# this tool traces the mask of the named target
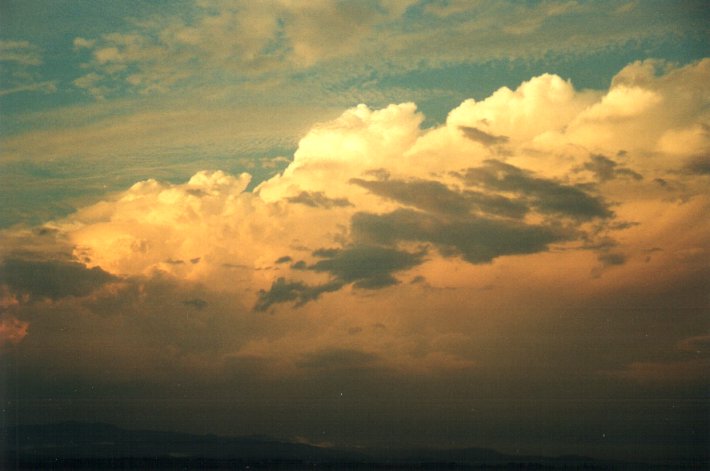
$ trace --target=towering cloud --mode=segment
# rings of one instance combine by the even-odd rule
[[[534,77],[514,90],[502,88],[483,101],[467,100],[450,112],[445,124],[425,130],[415,104],[405,103],[374,110],[360,104],[333,120],[315,125],[302,139],[286,170],[248,190],[251,176],[203,170],[184,183],[138,182],[127,190],[34,230],[6,229],[2,234],[3,306],[0,335],[25,370],[47,380],[49,373],[89,381],[164,381],[171,375],[227,389],[248,380],[271,398],[279,397],[272,381],[356,375],[371,391],[383,376],[405,388],[409,379],[452,381],[469,393],[473,384],[498,384],[512,398],[524,384],[544,395],[553,393],[544,384],[585,385],[600,395],[610,380],[621,390],[634,381],[664,380],[694,388],[707,372],[707,361],[692,355],[707,342],[707,281],[710,277],[708,173],[706,169],[710,60],[679,68],[652,61],[632,64],[620,71],[606,92],[580,91],[554,74]],[[321,53],[311,39],[294,30],[304,60]],[[110,50],[99,50],[96,61],[117,61]],[[535,380],[522,373],[535,370]]]
[[[704,87],[696,86],[708,73],[708,60],[678,70],[656,62],[634,63],[618,73],[608,93],[576,92],[570,83],[550,74],[534,78],[511,90],[504,87],[480,103],[470,99],[451,112],[444,126],[421,130],[422,117],[413,104],[392,105],[376,112],[360,104],[332,122],[316,125],[302,140],[292,162],[284,172],[260,184],[254,192],[245,192],[250,175],[231,176],[219,171],[196,173],[186,184],[170,185],[151,180],[138,183],[118,197],[80,210],[65,220],[49,224],[70,241],[75,259],[105,277],[164,276],[217,286],[228,291],[247,291],[261,309],[279,302],[295,300],[302,304],[352,283],[357,287],[381,288],[396,283],[398,275],[441,257],[457,257],[472,264],[489,263],[502,256],[533,254],[553,249],[600,251],[599,260],[626,261],[623,252],[649,250],[629,238],[630,228],[654,224],[651,214],[680,204],[668,201],[670,187],[683,190],[675,196],[702,205],[707,195],[700,190],[704,173],[687,171],[707,148],[707,135],[693,138],[685,153],[673,140],[703,127],[708,114],[700,104]],[[10,253],[4,264],[24,264],[5,280],[11,290],[34,272],[28,263],[15,261]],[[36,272],[55,273],[77,271],[75,261]],[[57,297],[57,280],[33,286]],[[333,246],[331,257],[318,258],[316,250]],[[281,256],[297,261],[289,266],[273,264]],[[643,140],[637,135],[641,129],[654,131]],[[76,282],[69,293],[79,293]]]

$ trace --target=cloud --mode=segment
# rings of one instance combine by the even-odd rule
[[[198,298],[188,299],[182,302],[187,306],[192,307],[198,310],[201,310],[208,306],[208,302],[202,299]]]
[[[486,160],[483,166],[467,169],[463,177],[464,181],[471,186],[478,186],[496,191],[513,192],[524,198],[529,198],[531,205],[543,213],[554,213],[583,220],[594,218],[607,218],[613,216],[607,205],[601,198],[589,194],[583,187],[563,184],[550,179],[535,177],[529,172],[497,160]]]
[[[610,89],[599,101],[578,114],[564,131],[564,138],[583,146],[594,153],[612,155],[616,153],[613,149],[631,152],[646,152],[661,151],[665,154],[685,155],[701,153],[708,147],[708,137],[704,133],[700,124],[707,119],[707,111],[702,109],[704,87],[701,82],[707,78],[710,60],[704,59],[681,68],[677,68],[663,61],[653,60],[639,61],[629,64],[614,77]],[[659,168],[661,161],[638,168],[642,171],[646,167]],[[667,159],[666,166],[675,160]],[[683,78],[678,77],[680,73],[686,74]]]
[[[56,83],[52,81],[44,81],[46,82],[41,82],[18,85],[14,87],[9,88],[0,90],[0,96],[2,96],[22,92],[31,92],[40,91],[46,93],[52,93],[57,91]]]
[[[553,244],[596,246],[624,226],[626,191],[631,184],[645,189],[639,166],[646,172],[651,162],[634,151],[622,152],[614,146],[596,154],[573,144],[576,137],[589,135],[582,128],[617,119],[612,105],[637,96],[655,96],[667,103],[666,92],[681,88],[680,81],[694,84],[706,68],[703,62],[686,67],[687,75],[667,67],[663,75],[649,75],[647,63],[625,67],[608,93],[574,91],[572,84],[548,73],[528,80],[514,90],[503,88],[481,101],[467,100],[451,112],[444,126],[421,130],[422,116],[410,102],[373,111],[363,105],[348,110],[335,120],[318,124],[302,138],[293,159],[284,172],[259,184],[253,192],[246,191],[250,176],[233,177],[223,172],[198,172],[185,184],[167,184],[148,179],[113,199],[81,210],[59,226],[73,244],[76,259],[114,274],[147,276],[159,272],[190,280],[206,280],[231,291],[246,290],[248,297],[268,308],[277,299],[301,303],[354,282],[357,287],[391,285],[396,267],[386,267],[373,276],[361,276],[349,269],[360,263],[373,263],[365,255],[376,248],[408,255],[407,270],[426,263],[415,243],[435,248],[446,257],[458,256],[474,264],[487,263],[500,257],[547,252]],[[223,281],[223,271],[239,265],[240,282],[229,284]],[[642,108],[623,119],[647,122],[651,108]],[[318,260],[317,247],[338,246],[340,251]],[[670,175],[664,168],[649,172],[655,179]],[[139,39],[113,37],[128,46]],[[629,185],[616,187],[616,180],[629,181]],[[607,138],[600,135],[600,146],[608,146]],[[273,274],[257,271],[273,266]],[[323,273],[331,277],[323,289]],[[505,144],[505,154],[493,148]]]
[[[388,9],[387,1],[381,4],[364,2],[354,4],[317,1],[307,5],[288,2],[284,17],[284,31],[290,42],[293,49],[293,60],[298,64],[311,65],[317,62],[334,57],[358,53],[364,39],[374,33],[375,26],[385,20],[391,15],[401,14],[406,7]]]
[[[396,180],[372,181],[355,178],[349,182],[359,185],[377,195],[428,211],[447,214],[466,214],[472,209],[472,203],[465,195],[450,189],[443,183],[436,181],[416,180],[408,181]]]
[[[24,92],[37,92],[52,93],[57,90],[56,80],[44,80],[36,69],[43,64],[42,49],[36,45],[24,40],[0,40],[0,72],[3,77],[0,96]]]
[[[181,104],[169,99],[150,103],[135,101],[93,103],[89,105],[42,112],[28,111],[8,119],[6,128],[17,130],[0,138],[3,156],[0,160],[0,172],[6,177],[0,190],[0,202],[8,208],[0,217],[0,228],[19,223],[35,224],[67,214],[91,201],[99,201],[106,193],[123,191],[138,180],[154,178],[176,182],[186,180],[199,171],[207,169],[222,169],[236,173],[248,169],[259,182],[286,167],[282,159],[275,163],[267,154],[275,152],[283,153],[297,145],[298,137],[306,131],[309,123],[336,115],[335,111],[323,108],[311,109],[290,105],[238,105],[220,101],[196,103],[188,97],[180,97]]]
[[[18,347],[33,352],[35,364],[42,365],[40,343],[60,335],[59,324],[74,323],[81,332],[101,331],[97,343],[118,329],[134,350],[109,341],[98,362],[108,362],[113,354],[117,378],[149,377],[162,369],[206,378],[269,369],[274,376],[293,377],[309,370],[385,368],[400,375],[447,375],[452,371],[499,372],[510,379],[524,366],[556,364],[563,371],[581,371],[590,382],[601,372],[662,355],[659,345],[644,344],[632,353],[626,342],[591,333],[611,330],[595,307],[611,305],[613,332],[634,332],[629,312],[649,311],[649,326],[677,341],[696,333],[697,302],[680,309],[682,329],[668,331],[656,293],[687,285],[689,291],[672,299],[695,300],[690,282],[706,271],[708,226],[702,217],[710,205],[702,174],[683,170],[694,154],[678,148],[672,122],[664,113],[683,115],[682,126],[702,149],[704,109],[679,109],[671,99],[679,90],[696,88],[707,67],[700,63],[648,75],[644,66],[624,70],[619,79],[627,87],[605,92],[579,91],[558,76],[542,75],[478,101],[468,100],[456,107],[442,125],[423,129],[424,117],[412,102],[372,109],[361,104],[306,131],[283,171],[251,188],[252,176],[205,169],[180,182],[146,179],[34,230],[13,228],[2,231],[6,262],[23,249],[49,253],[58,243],[73,260],[44,266],[37,286],[14,274],[13,290],[51,299],[51,304],[20,298],[12,316],[33,326]],[[134,133],[137,140],[156,131],[155,143],[171,135],[179,146],[195,143],[180,125],[164,134],[166,114],[128,115],[124,129],[100,118],[84,129],[98,131],[85,141],[47,132],[45,146],[26,150],[38,159],[43,149],[66,160],[73,152],[99,154]],[[218,119],[223,125],[205,138],[234,139],[228,114],[203,117],[187,109],[175,119],[195,118],[196,132]],[[582,340],[591,348],[611,349],[623,359],[611,365],[601,358],[580,366],[573,353]],[[667,138],[619,148],[627,128],[651,127]],[[661,97],[623,116],[610,104],[623,102],[623,94]],[[73,294],[51,274],[51,269],[77,279]],[[237,359],[258,359],[259,368],[236,368]],[[257,130],[270,127],[266,114],[252,123]],[[82,375],[103,375],[87,364]],[[138,354],[151,359],[132,367]],[[159,344],[147,345],[150,337],[159,336]],[[69,337],[56,347],[68,350]],[[656,179],[673,183],[663,188]]]
[[[30,324],[28,322],[22,321],[12,316],[6,315],[0,315],[0,349],[8,345],[16,345],[21,342],[28,333]]]
[[[423,262],[423,253],[411,253],[383,247],[363,245],[357,245],[339,249],[318,249],[311,254],[319,260],[309,266],[305,261],[301,260],[291,265],[291,270],[305,270],[332,275],[327,283],[309,285],[299,281],[289,281],[284,278],[277,278],[268,290],[260,290],[258,299],[254,307],[255,311],[265,311],[275,304],[294,301],[296,306],[302,306],[308,302],[317,300],[321,294],[336,291],[351,283],[356,288],[375,290],[398,284],[398,280],[394,277],[393,273],[406,270]]]
[[[691,157],[688,161],[685,166],[685,170],[689,173],[693,174],[704,175],[710,174],[710,155],[704,155],[700,156]]]
[[[0,40],[0,62],[10,62],[26,66],[37,66],[42,64],[42,58],[40,48],[27,41],[7,40]]]
[[[248,2],[197,2],[196,8],[186,10],[177,9],[171,15],[144,19],[131,25],[131,29],[105,34],[98,38],[89,39],[78,37],[74,40],[75,51],[86,56],[84,66],[105,83],[104,93],[114,95],[126,89],[145,94],[162,93],[196,79],[221,82],[225,70],[242,77],[264,76],[275,71],[280,73],[297,71],[331,59],[356,54],[363,40],[372,35],[376,26],[400,16],[406,9],[406,2],[380,4],[376,1],[356,4],[322,1],[305,4],[285,0],[256,3]],[[80,81],[77,86],[84,88]]]
[[[320,260],[308,266],[303,260],[291,265],[291,270],[309,270],[315,272],[331,274],[331,280],[323,284],[309,285],[299,281],[288,281],[283,278],[277,278],[268,290],[261,290],[255,307],[256,311],[265,311],[273,305],[279,303],[295,301],[296,306],[301,306],[310,301],[317,300],[321,294],[336,291],[351,283],[357,288],[370,289],[378,289],[397,284],[398,280],[394,278],[393,273],[411,268],[422,262],[423,254],[416,254],[375,246],[354,246],[341,249],[319,249],[312,254]]]
[[[90,48],[94,46],[95,42],[94,40],[88,40],[84,38],[80,37],[76,37],[73,41],[74,48],[77,49],[86,48]]]
[[[406,209],[401,209],[385,214],[357,213],[353,216],[352,225],[353,233],[357,239],[384,244],[396,244],[400,241],[428,242],[433,244],[446,256],[459,255],[469,263],[485,263],[504,255],[533,253],[546,250],[550,243],[566,239],[564,235],[553,228],[536,225],[527,225],[519,222],[478,217],[448,220],[433,215]]]
[[[371,69],[384,73],[413,71],[423,63],[435,68],[461,64],[478,64],[490,61],[541,58],[561,54],[585,55],[627,47],[630,42],[665,40],[672,35],[687,37],[690,31],[702,31],[702,10],[698,5],[657,5],[653,8],[623,10],[610,8],[603,4],[582,5],[574,2],[548,2],[513,6],[494,2],[456,3],[419,5],[412,0],[357,2],[314,1],[304,4],[287,0],[274,0],[265,2],[198,2],[189,8],[178,5],[157,15],[145,17],[97,37],[74,39],[74,52],[83,60],[82,68],[101,76],[104,86],[103,94],[110,97],[127,93],[158,94],[206,83],[226,84],[233,77],[267,83],[283,84],[283,76],[298,76],[303,70],[317,70],[322,88],[348,88],[349,77],[355,76],[367,82]]]
[[[288,202],[302,204],[313,207],[319,207],[327,209],[334,207],[351,206],[350,202],[344,198],[329,198],[322,192],[311,192],[303,191],[296,196],[287,198]]]
[[[688,426],[706,410],[686,398],[703,396],[707,374],[707,281],[710,277],[710,197],[705,173],[687,171],[688,162],[703,153],[706,109],[686,101],[683,91],[697,99],[705,64],[647,72],[646,65],[626,68],[620,76],[626,87],[605,101],[609,91],[581,92],[559,77],[543,76],[453,109],[445,123],[429,128],[412,102],[375,109],[359,105],[306,131],[282,172],[251,187],[257,176],[214,170],[218,163],[193,155],[194,165],[213,168],[178,178],[161,172],[37,227],[18,226],[0,231],[3,263],[20,269],[2,272],[0,331],[4,337],[4,375],[22,400],[16,410],[27,421],[65,420],[69,400],[91,419],[122,423],[140,418],[147,427],[203,427],[207,422],[228,434],[297,432],[313,439],[324,431],[336,443],[380,443],[392,439],[444,444],[465,437],[474,444],[521,429],[510,449],[525,441],[538,443],[540,433],[573,438],[563,453],[600,431],[620,437],[614,446],[686,442]],[[82,165],[94,164],[82,144],[100,154],[135,134],[122,153],[141,140],[141,124],[156,123],[144,131],[150,144],[172,135],[177,145],[193,142],[180,124],[165,135],[163,112],[114,128],[119,120],[104,121],[98,104],[86,129],[103,129],[84,141],[49,133],[44,149],[66,162],[74,145]],[[206,138],[222,144],[244,121],[229,124],[230,113],[204,118],[226,122]],[[656,98],[626,114],[610,105],[625,95]],[[495,142],[480,134],[466,137],[462,125],[508,140]],[[252,123],[258,130],[273,126],[266,112]],[[195,133],[201,132],[199,112],[179,116],[195,119]],[[641,397],[633,407],[617,398]],[[34,146],[27,153],[40,160],[43,154]],[[158,152],[155,169],[167,154]]]
[[[398,283],[392,275],[393,272],[409,269],[421,263],[423,255],[374,246],[356,246],[341,249],[337,249],[327,253],[315,252],[322,258],[308,268],[317,272],[328,272],[337,279],[347,283],[353,282],[355,287],[373,289],[389,286]]]
[[[487,133],[478,129],[474,127],[466,126],[461,126],[460,128],[464,135],[469,138],[486,146],[490,146],[498,144],[503,144],[507,143],[509,139],[505,136],[498,136]]]
[[[678,350],[685,351],[693,353],[697,355],[708,356],[710,355],[710,335],[698,335],[681,340],[678,344]]]
[[[613,373],[621,377],[634,380],[642,383],[669,384],[673,384],[703,381],[710,373],[710,360],[706,359],[693,359],[691,360],[656,362],[635,362],[628,365],[626,369]]]
[[[466,100],[449,114],[447,123],[462,130],[468,138],[475,136],[478,143],[488,135],[497,140],[506,135],[509,142],[531,139],[548,131],[562,129],[575,117],[593,103],[597,97],[594,92],[576,92],[572,84],[555,75],[544,74],[524,82],[514,91],[504,86],[480,102],[473,99]]]
[[[6,258],[0,266],[1,279],[13,292],[29,294],[34,297],[56,299],[67,296],[82,296],[87,294],[109,282],[116,281],[116,277],[96,267],[90,269],[81,263],[70,261],[43,261],[27,260],[16,258]]]
[[[591,155],[589,161],[583,164],[580,170],[587,170],[592,172],[596,177],[598,181],[603,182],[616,178],[623,177],[631,178],[635,180],[641,180],[643,177],[636,172],[627,168],[619,167],[618,163],[609,158],[602,155]]]
[[[599,261],[605,266],[609,266],[620,265],[624,264],[626,262],[626,258],[623,254],[611,252],[603,252],[598,257]]]
[[[294,301],[296,306],[301,306],[310,301],[316,300],[322,294],[339,290],[343,285],[343,281],[335,281],[321,285],[311,286],[299,281],[288,281],[283,278],[277,278],[268,290],[261,290],[254,308],[257,311],[265,311],[275,304]]]
[[[378,358],[376,354],[353,349],[339,348],[332,348],[303,354],[301,358],[298,362],[299,366],[310,369],[327,370],[358,369],[371,367]]]

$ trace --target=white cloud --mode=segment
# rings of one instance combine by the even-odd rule
[[[589,151],[613,154],[620,151],[632,152],[639,158],[635,163],[641,169],[653,172],[661,169],[665,172],[672,168],[679,169],[682,165],[678,152],[689,156],[708,146],[709,142],[701,130],[710,117],[705,105],[708,101],[708,88],[705,82],[710,74],[710,60],[706,59],[679,69],[656,61],[635,62],[624,68],[614,79],[608,93],[597,103],[584,110],[571,120],[564,130],[540,135],[535,139],[540,148],[556,148],[563,144],[570,144],[580,146]],[[677,143],[679,133],[691,138],[684,153]],[[671,150],[677,155],[675,159],[658,152]]]
[[[507,136],[517,141],[528,141],[545,132],[561,130],[599,97],[595,92],[577,92],[569,81],[565,81],[556,75],[545,74],[522,83],[515,91],[503,87],[481,102],[477,102],[471,99],[467,100],[449,114],[447,122],[450,126],[471,126],[496,134]]]

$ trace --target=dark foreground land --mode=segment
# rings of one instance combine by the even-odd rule
[[[264,438],[241,438],[154,431],[130,431],[104,424],[62,423],[49,425],[18,426],[2,430],[0,468],[10,470],[15,469],[100,470],[104,469],[209,470],[255,469],[296,470],[406,470],[527,469],[708,469],[710,463],[693,461],[658,464],[611,462],[576,456],[551,457],[507,455],[488,449],[476,448],[423,450],[354,450],[318,447],[304,444],[283,442]]]

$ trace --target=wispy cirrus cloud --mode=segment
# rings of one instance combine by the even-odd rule
[[[56,80],[44,80],[35,69],[43,64],[42,49],[38,46],[26,40],[0,40],[0,75],[2,76],[0,92],[0,96],[24,92],[38,92],[51,93],[57,90]]]
[[[36,66],[42,64],[42,55],[39,47],[27,41],[22,40],[18,41],[8,40],[2,40],[0,43],[0,61],[14,63],[26,66]]]
[[[358,53],[363,38],[372,34],[374,25],[399,17],[409,2],[395,2],[353,4],[322,1],[306,5],[285,1],[264,2],[198,2],[196,8],[165,18],[152,18],[134,22],[131,30],[106,34],[98,38],[76,37],[74,43],[76,51],[89,56],[85,65],[93,71],[73,81],[75,85],[100,98],[127,89],[148,93],[167,91],[181,82],[198,78],[202,82],[220,80],[227,71],[241,78],[258,76],[272,72],[294,72],[323,61]]]
[[[134,92],[141,94],[161,93],[189,84],[224,83],[226,71],[241,84],[256,78],[267,84],[269,77],[288,76],[297,80],[309,71],[317,71],[324,88],[342,88],[345,81],[370,75],[385,76],[413,70],[422,60],[433,68],[498,60],[510,61],[543,57],[550,54],[586,55],[609,48],[622,47],[632,41],[664,40],[687,31],[689,25],[700,28],[700,5],[690,4],[683,6],[659,2],[654,8],[640,8],[572,2],[547,2],[525,5],[507,2],[419,3],[413,1],[349,3],[321,1],[304,4],[275,0],[267,2],[198,2],[190,8],[179,8],[170,14],[133,20],[126,28],[96,37],[75,37],[74,46],[89,72],[73,80],[76,86],[99,98]]]

